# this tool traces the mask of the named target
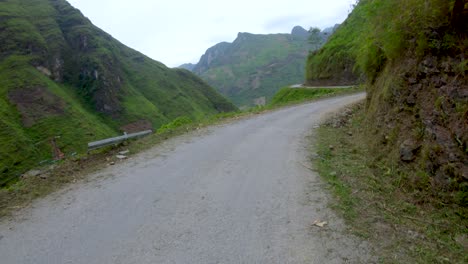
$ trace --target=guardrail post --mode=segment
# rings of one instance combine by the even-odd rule
[[[143,131],[135,133],[128,134],[124,131],[124,135],[117,137],[105,139],[93,142],[88,143],[88,152],[91,150],[97,149],[102,147],[119,143],[128,139],[140,137],[142,137],[150,134],[154,132],[151,130],[145,130],[147,131]]]

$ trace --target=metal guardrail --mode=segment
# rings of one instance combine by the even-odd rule
[[[151,130],[148,130],[139,132],[135,133],[127,134],[126,133],[122,136],[111,138],[106,139],[88,143],[88,151],[115,144],[119,143],[128,139],[140,137],[142,137],[150,134],[154,132]]]

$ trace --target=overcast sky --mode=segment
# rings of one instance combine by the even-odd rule
[[[289,33],[295,25],[300,25],[307,29],[312,26],[316,26],[322,29],[344,21],[348,14],[355,0],[235,0],[228,1],[212,0],[195,0],[191,1],[163,0],[68,0],[73,6],[77,8],[97,26],[104,30],[123,43],[170,67],[174,67],[187,62],[196,63],[208,48],[222,41],[232,42],[236,37],[238,32],[247,32],[260,34],[275,33]]]

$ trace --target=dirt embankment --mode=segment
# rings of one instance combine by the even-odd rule
[[[462,68],[463,62],[462,56],[438,57],[430,55],[421,60],[413,59],[408,59],[396,66],[387,67],[384,77],[377,80],[373,87],[385,87],[385,89],[371,90],[368,101],[368,111],[374,124],[375,132],[379,141],[378,145],[383,145],[395,154],[395,159],[399,159],[401,163],[412,164],[424,171],[430,176],[431,185],[435,188],[441,188],[445,190],[462,190],[464,183],[468,182],[468,85],[467,70]]]
[[[339,68],[339,73],[334,74],[327,77],[307,79],[305,84],[308,86],[344,86],[355,85],[362,82],[362,77],[358,77],[360,76],[352,70],[355,65],[350,64],[340,69]]]
[[[417,71],[405,76],[409,88],[399,99],[404,100],[404,104],[417,109],[414,118],[418,127],[412,129],[419,129],[414,141],[425,147],[421,153],[421,157],[425,159],[426,167],[435,177],[436,182],[445,186],[449,184],[451,180],[468,181],[468,81],[464,74],[458,73],[456,68],[460,65],[461,61],[453,58],[444,58],[428,57],[417,65]],[[405,124],[405,127],[410,128],[412,124]]]

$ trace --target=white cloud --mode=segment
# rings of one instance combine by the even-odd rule
[[[211,0],[185,1],[137,0],[67,0],[74,6],[79,9],[97,26],[101,28],[123,43],[147,55],[172,67],[187,62],[197,62],[206,49],[221,41],[233,41],[239,32],[247,32],[261,34],[290,32],[293,26],[300,25],[306,28],[313,26],[323,28],[342,22],[346,17],[354,0],[291,0],[287,1],[281,0],[258,1],[246,0],[227,1]]]

